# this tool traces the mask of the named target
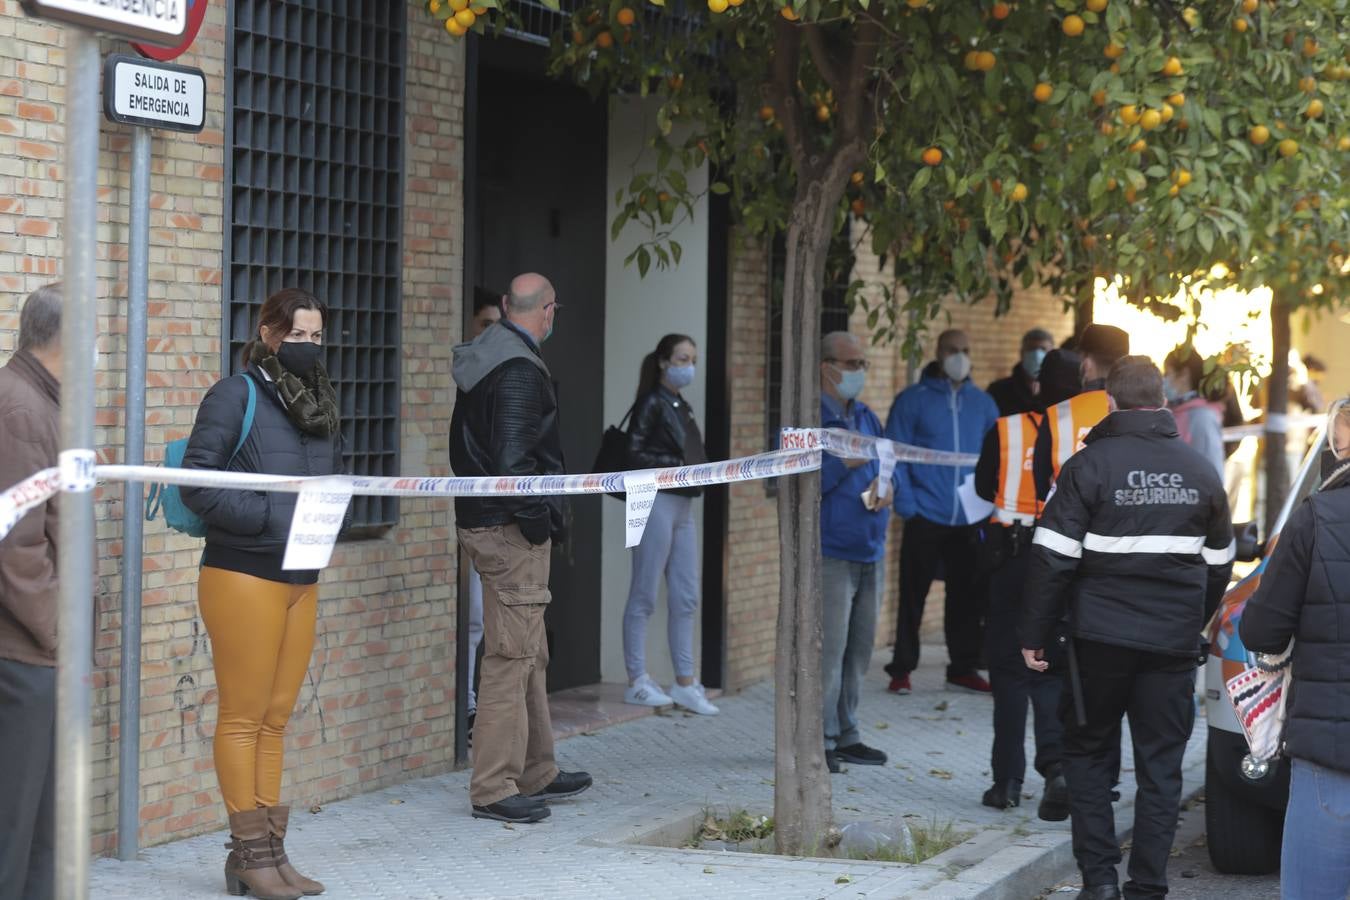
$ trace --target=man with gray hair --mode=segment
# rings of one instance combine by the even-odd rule
[[[821,473],[821,516],[823,617],[822,683],[826,760],[830,772],[841,773],[843,763],[862,765],[886,765],[886,753],[862,744],[858,726],[857,711],[862,681],[868,668],[875,639],[889,512],[889,500],[894,492],[894,482],[883,491],[878,481],[880,472],[877,460],[846,459],[824,454]],[[821,419],[823,426],[880,438],[883,432],[881,421],[860,398],[868,366],[862,341],[848,332],[838,331],[824,335],[821,350]]]
[[[993,398],[998,408],[1000,417],[1011,416],[1033,411],[1042,406],[1037,401],[1040,367],[1047,354],[1056,347],[1054,338],[1047,330],[1037,327],[1026,332],[1022,337],[1019,359],[1009,376],[992,382],[986,392]]]
[[[27,513],[0,543],[0,761],[0,791],[6,814],[0,824],[0,897],[46,900],[54,895],[54,815],[56,676],[58,601],[57,567],[58,501],[55,497]],[[58,463],[59,446],[62,289],[57,283],[34,290],[22,307],[17,351],[0,371],[0,491]]]
[[[534,823],[550,815],[545,802],[575,796],[592,785],[589,774],[560,772],[556,765],[546,689],[549,654],[543,618],[548,604],[551,545],[563,536],[563,516],[559,497],[534,496],[456,497],[457,536],[482,580],[484,647],[474,733],[470,795],[473,816],[511,823]],[[539,347],[551,334],[559,305],[552,285],[540,274],[517,275],[502,302],[503,319],[470,342],[455,346],[452,372],[458,391],[450,432],[450,462],[456,475],[468,477],[556,475],[564,472],[557,396]]]

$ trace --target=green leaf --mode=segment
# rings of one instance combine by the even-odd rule
[[[682,246],[677,242],[672,239],[669,243],[670,252],[676,265],[678,265],[682,258]]]
[[[1180,218],[1177,223],[1176,227],[1178,231],[1187,231],[1195,225],[1198,219],[1195,213],[1191,210],[1187,210]]]
[[[615,217],[611,227],[611,241],[616,241],[631,217],[631,213],[625,209],[625,212]]]
[[[908,193],[911,199],[916,198],[923,189],[928,185],[931,180],[933,172],[932,167],[924,166],[915,175],[909,188]]]
[[[559,0],[540,0],[545,7],[556,12],[561,11],[560,3]]]
[[[637,260],[640,277],[645,277],[650,267],[651,261],[651,255],[644,246],[637,251]]]
[[[713,194],[720,195],[725,195],[730,193],[730,188],[723,182],[718,181],[712,183],[710,186],[710,190]]]
[[[1196,232],[1197,239],[1201,247],[1207,254],[1212,252],[1215,240],[1215,236],[1213,228],[1207,221],[1199,225]]]

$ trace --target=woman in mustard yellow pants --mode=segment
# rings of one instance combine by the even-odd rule
[[[319,572],[281,569],[296,501],[296,494],[201,488],[181,490],[183,502],[208,524],[198,588],[200,609],[211,643],[219,701],[214,746],[215,766],[233,837],[225,867],[226,891],[239,896],[249,892],[261,900],[290,900],[323,892],[322,884],[300,874],[289,862],[284,845],[290,807],[280,804],[285,731],[309,665],[315,637]],[[209,390],[200,407],[184,458],[184,468],[316,477],[342,472],[340,429],[335,394],[320,357],[326,307],[309,292],[289,288],[270,296],[261,309],[258,338],[244,347],[244,373],[221,380]]]

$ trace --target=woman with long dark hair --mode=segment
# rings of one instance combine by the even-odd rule
[[[292,493],[206,488],[182,488],[183,503],[204,520],[208,527],[198,586],[200,611],[211,641],[219,702],[213,750],[216,772],[229,817],[232,850],[224,866],[227,892],[271,900],[289,900],[323,892],[323,885],[299,874],[287,859],[284,843],[290,807],[280,804],[285,730],[307,671],[315,637],[318,571],[287,571],[281,568],[297,497]],[[200,405],[183,463],[185,468],[279,475],[318,476],[342,473],[338,404],[322,359],[322,341],[328,313],[323,303],[307,291],[291,288],[275,292],[261,307],[257,337],[243,348],[243,374],[222,379],[210,389]],[[251,427],[246,427],[248,406],[255,407]]]
[[[623,620],[625,662],[630,684],[624,700],[635,705],[660,706],[675,704],[705,716],[718,713],[695,676],[694,625],[701,592],[697,535],[691,503],[702,491],[697,487],[659,491],[640,544],[634,549],[631,582]],[[689,405],[680,393],[695,377],[698,350],[692,338],[682,334],[667,334],[643,361],[629,435],[629,460],[637,468],[663,468],[707,462],[701,434]],[[647,673],[645,655],[647,624],[654,610],[663,573],[667,584],[668,640],[676,681],[667,694]]]

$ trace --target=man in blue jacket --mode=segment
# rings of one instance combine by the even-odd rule
[[[889,691],[899,694],[911,693],[910,673],[918,666],[920,651],[919,635],[927,593],[942,564],[946,589],[944,626],[949,658],[946,681],[949,687],[983,693],[990,692],[990,684],[979,674],[985,582],[977,576],[974,549],[978,523],[969,523],[957,490],[974,467],[904,463],[897,466],[896,513],[905,521],[901,551],[899,609],[893,659],[885,669],[891,677]],[[999,419],[995,401],[971,382],[970,341],[964,332],[950,329],[938,337],[937,360],[926,368],[920,381],[899,393],[890,411],[884,435],[895,441],[933,450],[978,454],[986,433]]]
[[[842,771],[841,763],[885,765],[886,753],[862,744],[858,728],[857,709],[862,681],[868,668],[875,639],[888,520],[887,497],[879,494],[879,464],[877,460],[846,459],[824,454],[821,475],[821,509],[823,613],[822,692],[827,766],[833,774]],[[863,388],[868,365],[860,339],[840,330],[824,336],[821,351],[822,424],[828,428],[838,428],[870,436],[882,436],[882,426],[876,415],[858,398]],[[894,492],[894,477],[886,494]]]

